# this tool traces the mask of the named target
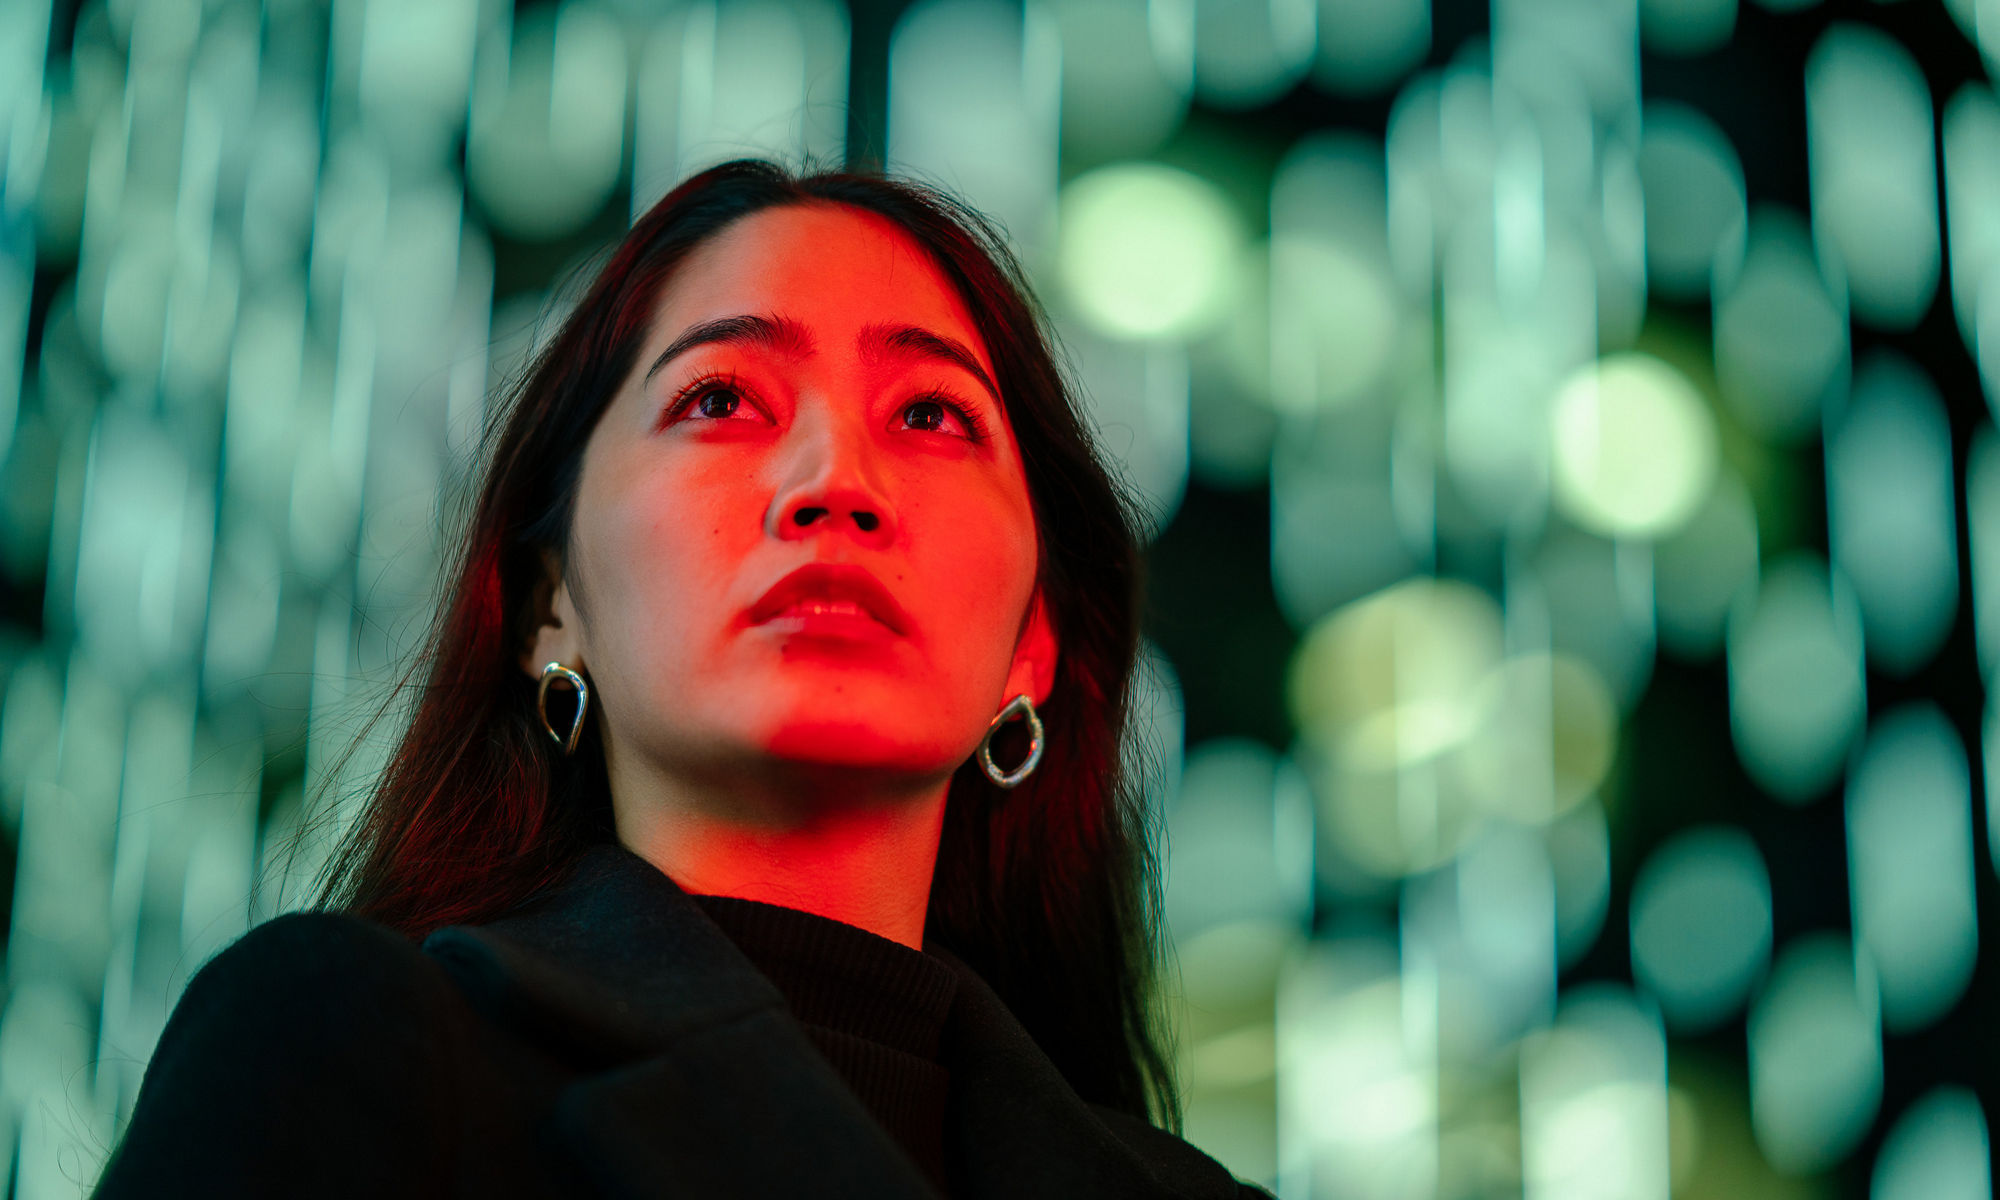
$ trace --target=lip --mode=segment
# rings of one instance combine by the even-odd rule
[[[844,601],[856,604],[873,620],[898,635],[907,636],[911,625],[909,615],[872,573],[852,564],[813,563],[797,568],[780,579],[753,604],[746,614],[750,625],[763,625],[785,615],[791,606],[802,601]],[[794,614],[793,618],[808,626],[856,625],[857,618],[835,614]]]

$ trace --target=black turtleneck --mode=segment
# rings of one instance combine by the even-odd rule
[[[742,898],[693,894],[693,898],[759,970],[775,984],[820,1051],[886,1129],[903,1146],[943,1192],[947,1190],[944,1156],[944,1121],[950,1075],[939,1054],[940,1040],[959,980],[951,968],[937,958],[861,928],[804,911]]]

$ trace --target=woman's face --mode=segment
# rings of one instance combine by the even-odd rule
[[[960,299],[918,246],[889,220],[842,206],[788,206],[744,217],[696,249],[671,276],[634,369],[609,404],[586,447],[565,580],[545,598],[549,615],[521,665],[533,676],[551,659],[588,672],[615,779],[636,769],[714,780],[771,768],[872,768],[916,786],[947,778],[975,749],[993,715],[1017,692],[1047,698],[1057,653],[1036,585],[1037,534],[1019,451],[992,381],[993,365]],[[770,619],[757,605],[780,580],[811,563],[867,573],[893,600],[889,625],[818,605],[809,587],[789,614]]]

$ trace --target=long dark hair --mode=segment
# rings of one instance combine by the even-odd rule
[[[1048,750],[1036,774],[1012,792],[1001,792],[969,761],[952,778],[925,931],[968,961],[1001,996],[1081,1096],[1179,1131],[1181,1110],[1152,993],[1162,949],[1155,826],[1127,744],[1142,588],[1134,500],[1102,462],[1054,352],[1046,316],[1000,234],[979,215],[936,188],[848,171],[795,174],[765,161],[740,159],[694,175],[659,201],[628,232],[491,422],[462,535],[444,567],[442,598],[420,652],[397,690],[418,688],[411,718],[361,812],[328,861],[317,905],[373,919],[416,938],[444,925],[494,920],[560,881],[583,849],[613,836],[600,735],[591,722],[573,757],[564,757],[537,720],[534,684],[517,665],[534,617],[532,596],[547,557],[565,561],[585,443],[609,399],[631,370],[663,287],[687,253],[740,218],[778,205],[839,204],[888,217],[926,250],[964,301],[988,350],[1019,445],[1041,540],[1039,579],[1058,638],[1059,665],[1044,719]],[[1025,747],[996,737],[999,760],[1016,762]]]

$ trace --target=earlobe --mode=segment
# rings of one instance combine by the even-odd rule
[[[575,648],[575,640],[565,628],[545,623],[537,629],[528,648],[519,659],[523,671],[532,678],[539,679],[547,663],[556,662],[579,672],[585,671],[587,666],[580,651]]]

